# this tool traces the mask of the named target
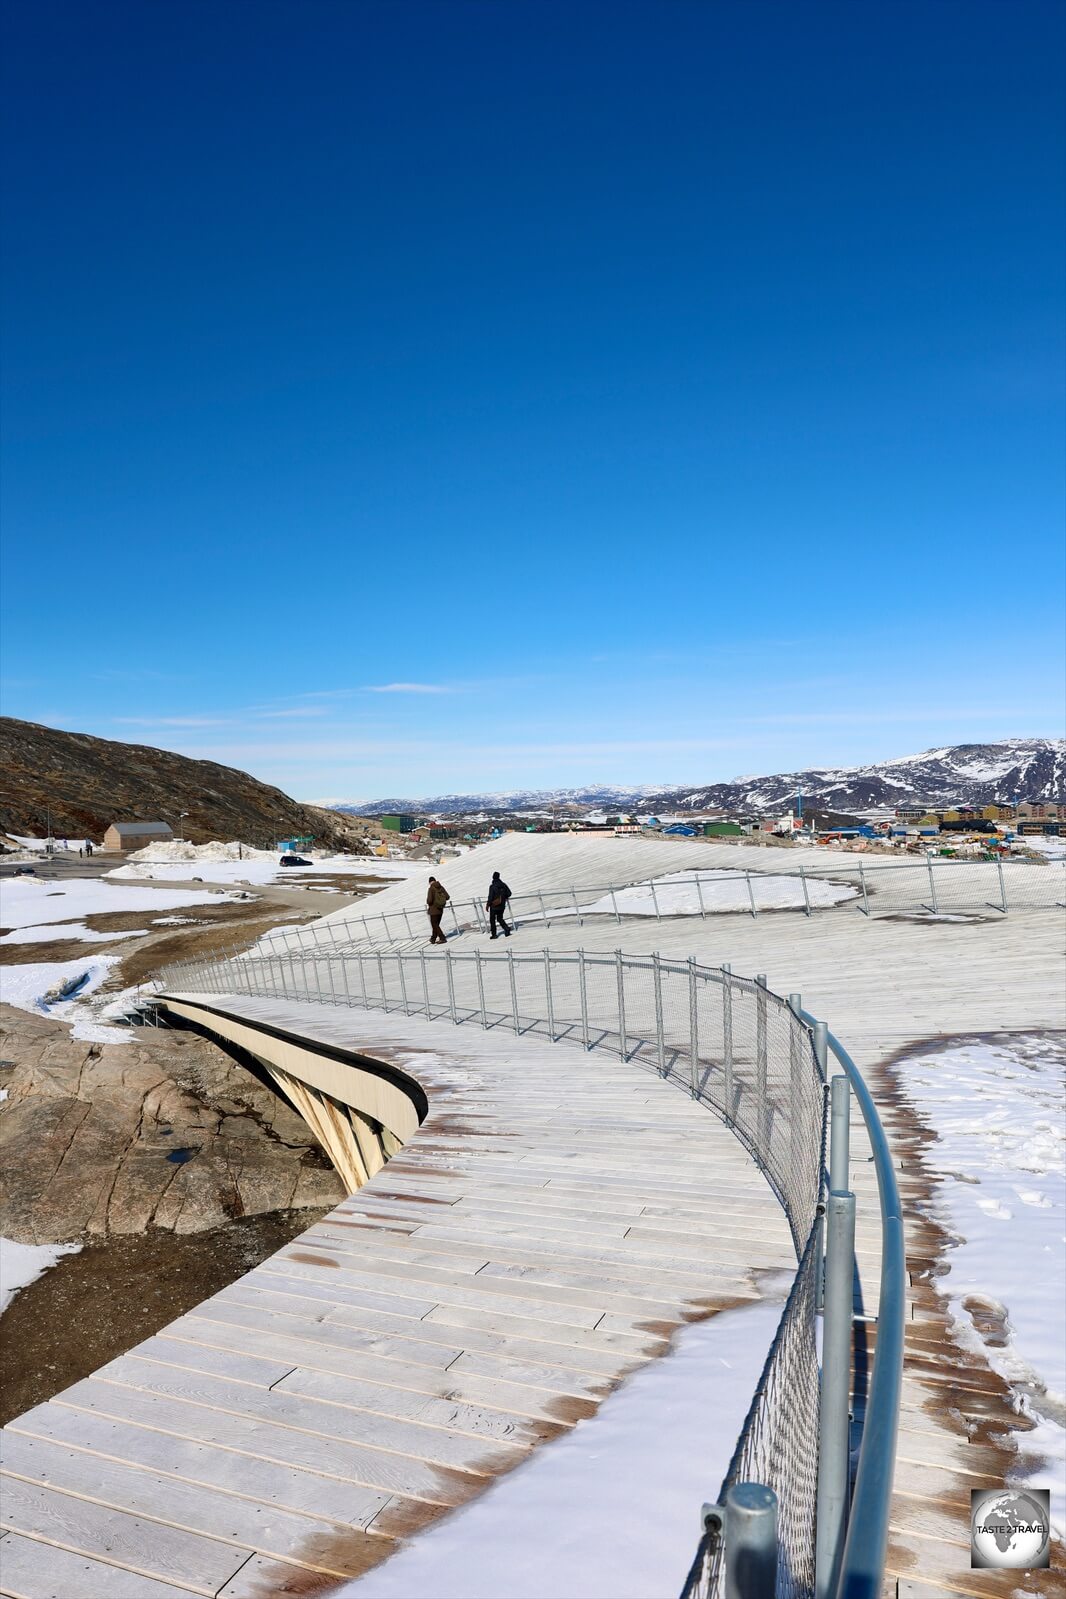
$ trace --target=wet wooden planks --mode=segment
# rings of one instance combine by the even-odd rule
[[[626,1374],[662,1351],[681,1323],[758,1297],[760,1275],[793,1267],[784,1215],[742,1147],[714,1117],[644,1071],[537,1041],[479,1037],[471,1049],[464,1029],[455,1035],[455,1056],[405,1059],[430,1093],[430,1114],[418,1134],[375,1180],[261,1266],[98,1372],[13,1422],[2,1436],[4,1547],[0,1591],[28,1599],[199,1593],[232,1599],[267,1591],[304,1592],[366,1570],[406,1539],[589,1414]],[[241,1015],[351,1046],[354,1017],[313,1007],[242,999],[226,1003]]]

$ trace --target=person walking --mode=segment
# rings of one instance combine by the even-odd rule
[[[497,927],[501,928],[507,938],[511,935],[512,928],[508,927],[505,918],[505,908],[511,896],[511,890],[501,878],[499,872],[494,872],[491,881],[486,904],[490,917],[490,936],[493,940],[498,936]]]
[[[429,879],[426,906],[431,928],[430,944],[446,943],[447,939],[441,928],[441,921],[445,908],[451,897],[440,881],[431,876]]]

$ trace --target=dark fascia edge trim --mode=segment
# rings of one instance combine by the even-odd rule
[[[415,1078],[394,1065],[352,1050],[280,1028],[259,1019],[243,1015],[174,994],[161,993],[155,997],[159,1002],[187,1005],[209,1016],[215,1016],[250,1028],[255,1031],[347,1065],[357,1067],[384,1079],[408,1096],[415,1108],[421,1124],[429,1112],[429,1100],[424,1088]]]

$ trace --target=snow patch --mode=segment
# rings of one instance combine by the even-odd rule
[[[43,1245],[27,1245],[0,1236],[0,1316],[6,1310],[17,1292],[34,1281],[64,1256],[78,1252],[82,1246],[76,1243]]]
[[[1017,1441],[1022,1454],[1044,1451],[1048,1463],[1042,1474],[1025,1481],[1051,1488],[1053,1518],[1060,1537],[1066,1529],[1066,1343],[1062,1336],[1061,1310],[1066,1298],[1066,1126],[1063,1116],[1066,1052],[1056,1039],[1020,1036],[1013,1041],[963,1044],[903,1062],[900,1080],[920,1116],[939,1136],[925,1158],[940,1179],[934,1209],[959,1243],[947,1253],[948,1275],[943,1279],[960,1338],[980,1351],[1015,1390],[1020,1410],[1040,1418],[1038,1431],[1019,1434]],[[1001,1306],[1006,1328],[1004,1345],[985,1344],[967,1304]]]
[[[637,1371],[590,1419],[548,1444],[467,1507],[437,1523],[381,1566],[338,1590],[338,1599],[409,1599],[412,1594],[430,1593],[438,1599],[541,1599],[544,1595],[580,1595],[582,1599],[640,1599],[679,1592],[696,1548],[700,1504],[717,1495],[780,1316],[780,1303],[764,1302],[720,1314],[680,1332],[670,1353]]]

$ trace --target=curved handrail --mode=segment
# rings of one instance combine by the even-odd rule
[[[822,1180],[825,1104],[821,1063],[814,1041],[816,1018],[765,987],[764,980],[660,956],[548,951],[482,957],[479,949],[466,954],[318,948],[309,952],[182,964],[167,971],[168,989],[189,978],[211,992],[283,997],[357,1008],[392,1009],[490,1026],[513,1023],[516,1032],[543,1029],[542,999],[549,1038],[572,1038],[648,1064],[718,1111],[756,1158],[789,1219],[798,1261],[808,1260]],[[826,1044],[852,1087],[868,1130],[879,1189],[882,1230],[881,1288],[877,1342],[849,1527],[835,1599],[873,1599],[879,1594],[887,1545],[903,1354],[905,1276],[901,1206],[888,1142],[869,1089],[849,1054],[832,1034]],[[613,967],[616,977],[592,992],[590,977]],[[767,1022],[772,1013],[790,1032],[774,1036]],[[734,1006],[744,1007],[745,1032],[735,1031]],[[700,996],[716,994],[715,1008],[705,1014]],[[359,994],[349,991],[348,968],[359,977]],[[767,1077],[771,1054],[776,1050],[776,1079]],[[465,971],[464,994],[457,1000],[457,978]],[[709,1023],[714,1025],[714,1046],[707,1052]],[[780,1116],[787,1137],[773,1130]],[[490,973],[499,981],[487,995]]]
[[[569,886],[513,895],[507,909],[523,926],[550,926],[555,921],[567,922],[643,920],[739,913],[793,912],[810,917],[816,911],[852,907],[870,914],[870,898],[889,911],[991,910],[1006,914],[1011,905],[1006,886],[1036,872],[1045,893],[1014,899],[1014,908],[1049,908],[1061,903],[1066,862],[1015,862],[903,860],[868,864],[858,858],[855,864],[798,865],[774,870],[707,868],[604,885]],[[364,941],[371,947],[421,940],[426,931],[423,907],[416,905],[336,920],[325,920],[300,928],[280,928],[260,938],[258,949],[301,950],[311,948],[336,952]],[[446,913],[452,934],[487,931],[488,921],[481,899],[449,900]],[[728,884],[738,885],[738,903],[720,908],[705,903],[702,889]],[[658,894],[694,888],[698,907],[683,912],[660,904]],[[792,888],[791,903],[759,903],[759,883],[787,883]],[[651,912],[618,903],[618,897],[637,890],[650,891]],[[827,885],[848,890],[848,897],[820,905],[810,891]],[[975,891],[960,898],[953,893],[962,874],[982,872]],[[911,885],[915,891],[889,905],[891,889]]]
[[[869,1088],[847,1050],[831,1032],[827,1046],[846,1076],[858,1102],[870,1140],[881,1208],[882,1242],[876,1349],[838,1590],[838,1599],[874,1599],[880,1594],[886,1554],[901,1391],[904,1345],[906,1272],[902,1209],[890,1147]],[[802,1011],[800,1017],[813,1027],[816,1018]]]

